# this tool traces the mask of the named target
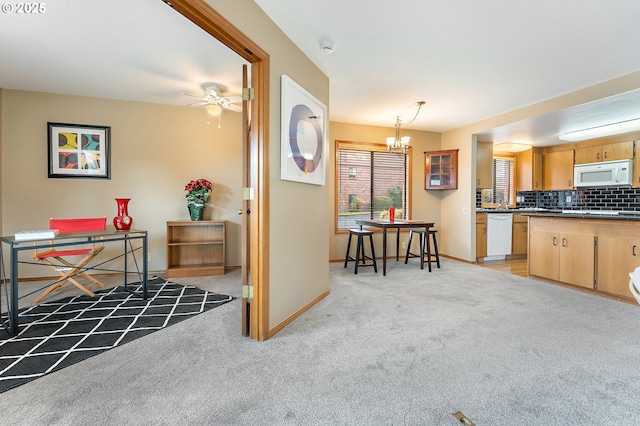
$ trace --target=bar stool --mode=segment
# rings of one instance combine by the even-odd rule
[[[407,250],[405,258],[405,264],[407,264],[409,258],[419,257],[421,260],[420,268],[423,269],[424,267],[425,249],[425,230],[421,228],[411,228],[410,231],[409,238],[407,246]],[[430,253],[430,258],[435,259],[437,267],[440,268],[440,263],[436,236],[437,230],[433,229],[429,229],[429,235],[432,240],[434,249],[432,253]],[[414,232],[420,236],[420,254],[415,254],[411,252],[411,247],[412,239]]]
[[[344,266],[346,268],[349,261],[355,261],[355,274],[358,274],[358,266],[373,266],[376,273],[377,273],[377,267],[374,249],[373,238],[373,231],[356,229],[350,229]],[[355,257],[350,256],[350,248],[353,235],[357,236],[357,245]],[[371,251],[371,256],[365,255],[364,244],[364,237],[369,235]],[[366,264],[366,259],[372,260],[371,264]]]

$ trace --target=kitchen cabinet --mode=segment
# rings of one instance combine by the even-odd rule
[[[632,187],[636,188],[640,187],[640,153],[636,154],[636,151],[640,148],[638,145],[640,141],[636,140],[634,142],[634,146],[633,169],[633,176]]]
[[[529,223],[529,249],[528,256],[529,274],[587,288],[594,289],[595,269],[595,227],[588,222],[576,221],[569,219],[555,219],[531,217]]]
[[[167,253],[167,278],[212,275],[221,275],[225,273],[225,221],[171,221],[167,223],[166,247]]]
[[[425,190],[435,189],[444,190],[453,189],[457,189],[457,182],[458,168],[457,163],[458,150],[449,150],[424,152],[425,158]]]
[[[636,267],[640,266],[640,233],[637,222],[601,225],[598,231],[598,255],[597,264],[598,268],[596,288],[600,291],[629,298],[634,298],[628,287],[629,277],[628,273],[633,271]]]
[[[487,257],[487,213],[476,213],[476,259]]]
[[[633,158],[633,141],[624,141],[622,142],[612,143],[594,146],[582,147],[575,148],[575,164],[580,164],[625,159],[629,159]]]
[[[532,149],[516,154],[516,191],[539,191],[543,189],[543,158],[542,149],[538,148],[532,148]]]
[[[492,188],[492,178],[493,156],[493,142],[477,142],[476,174],[476,189],[485,189]]]
[[[513,214],[512,235],[512,255],[517,256],[527,255],[528,235],[528,218],[519,214]]]
[[[569,150],[548,152],[543,154],[543,188],[546,190],[568,190],[573,189],[574,159],[574,149]]]

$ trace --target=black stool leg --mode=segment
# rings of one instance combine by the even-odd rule
[[[424,269],[424,255],[425,239],[428,236],[423,236],[421,233],[420,238],[420,258],[421,260],[420,269]]]
[[[376,258],[374,249],[373,236],[371,235],[369,235],[370,240],[371,252],[371,256],[373,263],[375,273],[377,273],[377,269]]]
[[[362,245],[363,239],[362,235],[358,235],[357,240],[356,258],[355,265],[355,274],[359,273],[358,272],[358,266],[360,262],[360,257],[362,252],[362,256],[364,256],[364,253]]]
[[[350,254],[350,247],[353,234],[350,231],[348,239],[348,243],[346,252],[345,259],[344,267],[346,268],[349,260]]]
[[[412,238],[413,234],[413,230],[410,230],[409,239],[408,239],[406,255],[405,256],[405,264],[407,264],[410,256],[411,246]]]
[[[428,268],[428,272],[432,272],[431,260],[431,256],[430,243],[429,236],[427,231],[425,231],[424,240],[425,238],[426,249]]]
[[[431,233],[433,242],[434,250],[436,261],[437,268],[440,268],[440,264],[438,248],[437,243],[436,235],[435,233]]]

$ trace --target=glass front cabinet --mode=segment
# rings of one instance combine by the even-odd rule
[[[442,190],[457,189],[457,176],[458,172],[457,163],[458,149],[454,150],[432,151],[424,152],[425,158],[425,190],[435,189]]]

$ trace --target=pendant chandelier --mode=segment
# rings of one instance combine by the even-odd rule
[[[397,116],[397,120],[395,124],[395,137],[390,137],[386,138],[386,142],[389,153],[397,153],[406,154],[409,148],[410,137],[408,136],[400,137],[400,131],[402,124],[399,116]],[[412,123],[417,117],[419,113],[421,108],[425,103],[425,101],[420,101],[415,104],[418,108],[414,116],[407,124]]]

